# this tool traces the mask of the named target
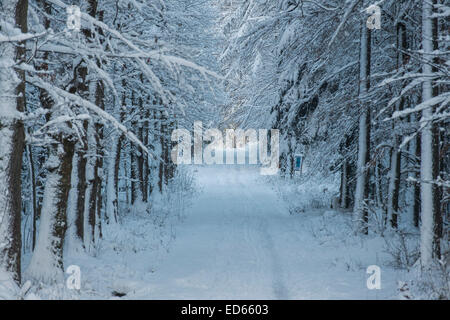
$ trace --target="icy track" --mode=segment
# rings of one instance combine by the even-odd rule
[[[395,283],[392,270],[382,275],[382,290],[368,290],[366,286],[366,268],[378,259],[380,247],[376,243],[373,251],[368,244],[320,243],[311,233],[311,225],[321,224],[323,211],[292,216],[272,188],[259,175],[259,170],[249,167],[223,166],[219,167],[199,167],[197,173],[197,181],[202,189],[187,212],[185,221],[177,228],[176,238],[163,262],[151,276],[146,278],[147,283],[141,283],[125,297],[132,299],[368,299],[395,298]]]

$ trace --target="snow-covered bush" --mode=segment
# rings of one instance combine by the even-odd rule
[[[172,212],[175,216],[179,218],[183,218],[183,214],[185,210],[190,204],[189,200],[192,199],[192,195],[196,192],[196,186],[193,174],[191,167],[182,166],[178,166],[175,176],[167,186],[167,191],[165,194],[165,201],[169,206]]]
[[[162,194],[155,190],[150,197],[150,201],[146,203],[138,201],[130,209],[123,206],[120,215],[122,223],[104,226],[108,229],[101,244],[103,250],[110,246],[116,253],[124,252],[132,252],[136,253],[147,250],[155,250],[161,248],[167,248],[174,236],[173,225],[179,221],[183,216],[184,211],[189,207],[189,200],[192,196],[195,190],[194,186],[195,182],[190,168],[183,167],[179,167],[174,177],[165,188],[167,189]]]
[[[302,213],[310,209],[321,209],[330,208],[334,198],[338,193],[338,188],[336,183],[334,183],[333,179],[327,179],[310,177],[306,178],[296,177],[293,179],[286,179],[278,177],[270,177],[269,180],[281,197],[288,203],[291,214],[295,214]]]
[[[430,269],[421,269],[419,263],[417,263],[415,271],[416,277],[409,282],[410,291],[413,299],[421,299],[444,300],[450,299],[450,251],[443,252],[442,258],[434,263]]]
[[[12,277],[10,273],[0,270],[0,300],[36,300],[40,298],[34,294],[33,291],[32,285],[30,281],[25,281],[21,287],[19,287]]]
[[[14,281],[9,273],[5,272],[0,269],[0,300],[8,300],[17,299],[19,295],[20,290],[16,283]]]
[[[419,243],[417,235],[403,230],[398,230],[389,234],[384,237],[385,243],[385,250],[392,258],[391,265],[396,268],[403,268],[408,269],[412,267],[417,261],[420,255],[419,250]]]

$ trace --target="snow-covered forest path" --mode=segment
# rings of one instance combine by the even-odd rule
[[[274,229],[279,233],[289,232],[288,213],[277,206],[277,196],[265,185],[255,182],[256,169],[225,167],[202,167],[198,173],[198,183],[203,189],[186,215],[186,220],[179,229],[175,242],[164,265],[160,268],[156,290],[149,293],[152,298],[274,298],[285,299],[289,297],[281,261],[278,255],[280,244],[274,238]]]
[[[226,166],[216,167],[198,167],[197,174],[197,182],[202,189],[193,201],[193,205],[188,210],[185,221],[177,229],[176,238],[167,255],[147,283],[129,293],[126,298],[137,299],[272,299],[377,298],[380,292],[369,291],[366,287],[366,279],[365,266],[350,271],[338,262],[343,252],[336,249],[335,244],[328,248],[321,245],[312,237],[308,219],[314,219],[319,213],[312,213],[294,216],[290,215],[276,193],[259,175],[259,169],[250,167]]]

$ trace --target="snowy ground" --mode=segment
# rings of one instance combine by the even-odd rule
[[[200,189],[192,198],[192,204],[184,214],[184,218],[175,222],[165,221],[163,226],[159,226],[145,214],[136,213],[117,229],[116,238],[104,239],[97,257],[72,257],[65,263],[80,265],[82,273],[82,291],[69,293],[65,290],[64,298],[101,299],[117,298],[112,292],[127,294],[121,299],[388,299],[397,298],[397,279],[402,276],[386,265],[387,257],[383,250],[383,241],[376,237],[363,240],[350,234],[347,214],[319,209],[293,215],[289,213],[288,206],[266,180],[260,176],[258,168],[231,166],[196,168],[196,182]],[[382,268],[382,290],[368,290],[366,286],[366,268],[374,263]],[[43,296],[41,291],[40,297],[50,298],[54,295]],[[119,235],[128,234],[126,238]]]

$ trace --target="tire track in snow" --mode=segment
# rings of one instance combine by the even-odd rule
[[[202,190],[185,216],[185,220],[177,233],[177,239],[152,281],[140,290],[142,296],[156,298],[187,299],[289,299],[289,294],[284,281],[284,274],[273,233],[270,223],[280,225],[274,204],[278,200],[269,187],[257,181],[258,171],[249,169],[203,167],[198,170],[198,177]]]
[[[273,239],[268,230],[268,225],[267,216],[273,216],[273,211],[277,212],[278,208],[274,207],[271,203],[265,206],[261,203],[261,199],[267,200],[269,195],[272,195],[272,191],[268,190],[261,195],[250,192],[249,181],[244,181],[240,180],[239,185],[244,192],[245,196],[245,202],[250,209],[246,212],[256,212],[261,214],[253,214],[252,219],[248,220],[256,222],[252,225],[249,221],[247,228],[250,232],[250,228],[255,232],[256,232],[259,239],[253,239],[254,247],[260,252],[257,257],[267,256],[269,261],[272,278],[272,287],[273,293],[276,299],[289,299],[289,292],[284,282],[284,273]],[[251,183],[255,186],[259,186],[259,181],[254,181]],[[273,198],[274,202],[278,199]],[[259,187],[255,189],[260,191]]]

